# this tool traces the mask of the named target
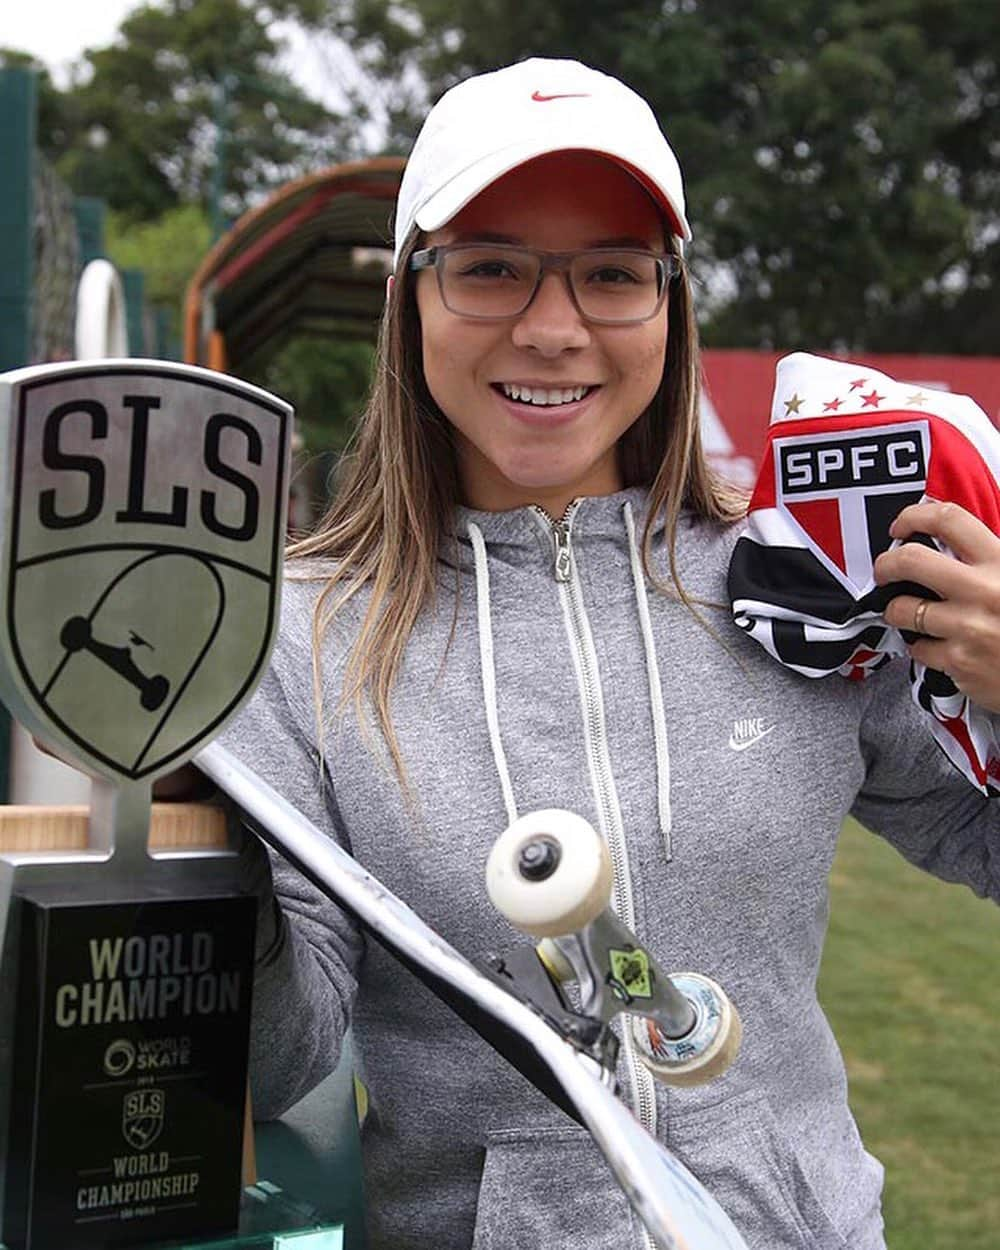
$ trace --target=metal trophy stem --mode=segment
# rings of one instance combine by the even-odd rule
[[[40,366],[0,376],[0,439],[3,461],[0,573],[7,611],[0,619],[0,696],[25,728],[94,778],[87,844],[74,850],[6,849],[0,827],[0,1239],[9,1250],[81,1249],[231,1233],[238,1215],[256,902],[240,892],[240,848],[227,842],[149,851],[151,794],[154,777],[179,767],[240,707],[264,670],[276,631],[292,411],[272,395],[208,371],[151,360]]]

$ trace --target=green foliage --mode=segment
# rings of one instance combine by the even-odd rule
[[[330,25],[362,48],[370,69],[391,84],[424,76],[431,98],[460,77],[531,55],[573,56],[622,77],[649,99],[683,162],[695,235],[689,261],[702,282],[705,338],[711,345],[998,353],[1000,298],[1000,80],[996,0],[606,0],[410,0],[344,0],[331,8]],[[397,143],[414,128],[424,101],[403,98],[395,119]]]
[[[243,376],[287,399],[296,408],[296,429],[303,437],[306,451],[312,454],[338,453],[347,445],[356,418],[362,410],[371,380],[373,346],[366,342],[297,338],[289,341],[273,354],[247,363]]]
[[[962,888],[941,883],[905,863],[887,844],[848,821],[832,875],[830,929],[820,979],[820,996],[845,1055],[852,1106],[867,1147],[886,1165],[885,1217],[888,1244],[896,1250],[994,1250],[1000,1213],[1000,1193],[994,1177],[1000,1151],[1000,1097],[996,1078],[1000,1049],[997,1038],[1000,993],[995,972],[1000,955],[1000,912]]]
[[[106,225],[106,249],[111,260],[121,269],[141,269],[145,276],[145,297],[150,303],[170,310],[172,335],[179,338],[185,293],[189,282],[211,245],[210,224],[204,211],[196,204],[186,204],[169,209],[153,222],[134,222],[120,212],[110,213]]]
[[[278,46],[268,29],[277,17],[309,8],[305,4],[252,4],[234,0],[161,0],[135,9],[124,21],[112,46],[86,51],[75,81],[63,95],[65,124],[58,133],[46,132],[40,138],[77,194],[98,196],[134,220],[151,220],[179,203],[220,201],[226,216],[237,216],[256,195],[310,169],[335,161],[345,140],[342,122],[309,98],[277,66]],[[216,187],[218,172],[224,173],[223,184]]]

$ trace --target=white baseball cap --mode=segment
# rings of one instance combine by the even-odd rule
[[[679,240],[690,240],[680,167],[647,102],[619,80],[571,60],[534,58],[463,81],[445,93],[428,114],[406,165],[397,201],[395,224],[395,260],[414,224],[426,232],[440,228],[486,187],[520,164],[551,152],[581,149],[609,157],[630,172],[656,201]]]

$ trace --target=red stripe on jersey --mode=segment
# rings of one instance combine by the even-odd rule
[[[960,717],[946,717],[934,716],[938,722],[956,742],[960,748],[967,761],[968,771],[973,775],[980,786],[985,787],[987,782],[987,770],[980,758],[976,747],[972,739],[966,722]]]
[[[996,534],[1000,534],[1000,488],[977,450],[961,431],[943,419],[928,414],[931,437],[931,453],[928,467],[926,493],[933,499],[954,502],[980,519]]]
[[[749,506],[750,513],[760,509],[775,509],[777,496],[774,451],[771,432],[769,432],[767,444]]]

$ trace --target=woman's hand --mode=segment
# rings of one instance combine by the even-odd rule
[[[876,581],[881,585],[899,581],[917,582],[935,593],[941,601],[902,594],[890,600],[883,615],[888,624],[925,635],[908,646],[913,659],[947,675],[970,700],[988,711],[1000,712],[1000,538],[969,512],[953,503],[927,502],[906,507],[889,528],[893,538],[902,540],[921,534],[930,535],[953,552],[956,559],[916,542],[906,542],[878,557],[875,564]]]
[[[217,788],[195,765],[189,763],[156,779],[153,784],[152,793],[153,800],[159,802],[200,802],[212,798],[218,793]]]

